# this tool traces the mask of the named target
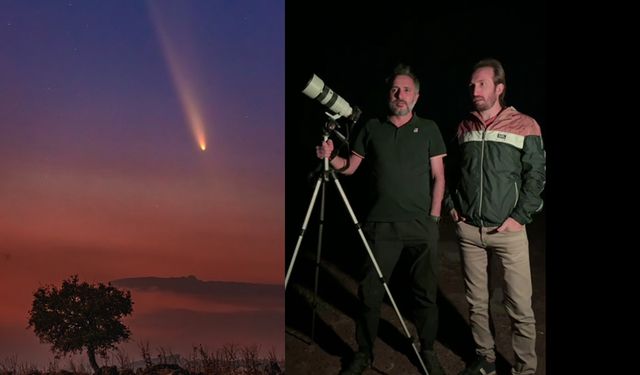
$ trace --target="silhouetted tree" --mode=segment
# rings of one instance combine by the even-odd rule
[[[99,371],[96,359],[96,353],[103,354],[109,349],[115,349],[115,343],[128,340],[131,331],[120,321],[123,317],[132,313],[132,302],[130,292],[117,289],[111,285],[80,283],[77,275],[72,275],[69,279],[64,281],[59,289],[54,286],[41,287],[34,294],[34,300],[29,315],[29,327],[33,327],[35,333],[42,343],[50,343],[53,352],[65,354],[79,352],[86,348],[90,364],[95,372]]]

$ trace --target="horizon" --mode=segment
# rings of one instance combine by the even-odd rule
[[[260,354],[265,358],[271,350],[280,358],[284,358],[285,350],[283,341],[276,334],[282,330],[277,326],[284,318],[284,291],[283,284],[242,283],[230,282],[250,290],[256,286],[268,286],[274,289],[283,288],[275,298],[261,301],[249,300],[241,300],[236,304],[213,299],[199,294],[195,287],[182,293],[171,290],[166,284],[164,289],[156,284],[151,290],[133,287],[123,287],[116,284],[110,284],[121,290],[131,291],[133,306],[132,314],[123,318],[123,322],[131,329],[132,334],[130,340],[116,345],[128,352],[139,351],[138,344],[145,341],[149,342],[151,350],[155,352],[161,348],[170,349],[186,358],[194,346],[202,345],[212,352],[229,344],[244,347],[258,346]],[[40,368],[45,368],[54,358],[54,353],[50,351],[50,344],[40,343],[32,330],[27,327],[28,318],[26,309],[22,319],[14,315],[16,321],[24,320],[22,335],[13,327],[6,331],[8,336],[18,338],[18,349],[12,352],[9,344],[0,341],[0,363],[5,362],[15,354],[21,362],[33,364]],[[200,280],[192,275],[179,277],[156,277],[150,276],[126,278],[121,280],[147,280],[152,279],[163,282],[179,282],[183,280],[197,280],[200,285],[210,283],[228,283],[216,281]],[[206,340],[207,335],[214,333],[223,333],[222,339]],[[207,321],[213,316],[218,318],[207,327],[200,327],[199,324]],[[86,361],[84,350],[81,354],[67,357]],[[234,332],[241,340],[237,340],[226,333]],[[242,327],[245,318],[250,322],[246,328]],[[156,325],[166,328],[158,334]],[[106,284],[118,280],[92,282]],[[201,343],[188,337],[200,338]],[[63,280],[52,285],[59,287]],[[22,361],[27,355],[32,357]],[[252,333],[256,339],[252,341]],[[80,282],[86,281],[79,277]],[[179,306],[189,306],[185,309]]]

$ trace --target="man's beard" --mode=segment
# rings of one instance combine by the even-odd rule
[[[411,107],[406,101],[402,100],[398,100],[396,101],[390,102],[389,107],[392,113],[397,116],[403,116],[408,114],[411,113],[412,109]],[[400,107],[394,104],[397,103],[401,103],[399,102],[405,103],[405,105],[406,106]]]
[[[480,101],[473,100],[473,104],[477,111],[484,111],[489,109],[495,104],[496,100],[496,98],[491,96],[486,98],[482,97]]]

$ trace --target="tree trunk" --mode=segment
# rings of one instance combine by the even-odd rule
[[[87,353],[89,358],[89,362],[95,374],[99,373],[100,369],[96,361],[95,353],[95,349],[91,347],[87,347]]]

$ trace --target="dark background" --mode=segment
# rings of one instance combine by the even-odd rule
[[[320,165],[313,148],[320,143],[328,109],[301,92],[314,73],[352,106],[362,110],[362,115],[351,131],[352,136],[370,117],[386,116],[388,95],[385,80],[398,63],[409,64],[420,79],[420,97],[414,109],[418,115],[436,121],[448,147],[455,147],[454,135],[458,122],[471,109],[467,88],[473,63],[490,56],[501,61],[506,71],[507,85],[506,102],[532,117],[540,124],[546,147],[554,137],[552,126],[547,121],[547,11],[545,2],[479,2],[465,1],[438,5],[422,2],[419,6],[405,3],[369,5],[365,8],[349,9],[323,2],[313,6],[289,1],[286,6],[286,35],[285,216],[286,271],[291,265],[291,260],[317,177],[313,172]],[[356,230],[333,183],[327,186],[321,261],[357,279],[361,265],[368,260]],[[320,196],[318,197],[289,281],[286,297],[286,327],[309,336],[309,307],[300,301],[300,289],[313,290]],[[340,176],[339,180],[360,223],[366,218],[367,167],[366,160],[354,176]],[[341,312],[353,318],[356,314],[356,300],[345,285],[328,276],[321,267],[320,294],[329,293]],[[340,338],[323,336],[323,329],[331,334],[333,330],[318,323],[317,334],[322,350],[334,356],[342,356],[351,349]],[[407,301],[403,300],[401,274],[389,276],[391,291],[402,309]],[[312,361],[312,355],[298,357],[299,347],[288,352],[287,362]],[[465,323],[456,322],[455,326],[461,338],[468,333]],[[549,205],[536,218],[543,229]],[[457,316],[455,312],[442,305],[443,315]],[[445,160],[447,166],[453,161],[451,153]],[[326,362],[316,362],[316,367],[326,366]],[[286,339],[295,345],[303,341]],[[348,123],[342,120],[343,132]],[[442,233],[443,238],[454,234]],[[548,189],[542,194],[545,201]]]
[[[289,1],[286,5],[286,262],[287,270],[313,187],[306,177],[318,164],[313,147],[320,142],[325,108],[300,92],[314,72],[347,101],[364,111],[360,123],[386,109],[384,79],[397,62],[409,63],[419,75],[422,85],[416,114],[435,120],[449,142],[460,119],[469,109],[467,87],[471,66],[480,59],[491,56],[503,62],[507,77],[507,104],[535,118],[541,127],[547,155],[547,184],[543,196],[546,239],[545,276],[549,285],[547,292],[545,345],[549,367],[571,369],[566,373],[591,372],[606,368],[605,374],[629,363],[621,353],[627,345],[602,337],[626,332],[629,320],[619,319],[620,309],[611,306],[611,302],[623,300],[612,295],[625,292],[628,282],[619,278],[634,273],[621,271],[629,247],[628,238],[619,230],[633,220],[632,209],[634,192],[623,193],[635,168],[630,164],[635,147],[625,144],[626,135],[633,131],[633,114],[619,112],[625,108],[635,109],[634,95],[627,95],[636,74],[629,47],[635,45],[633,13],[612,3],[593,5],[565,3],[553,5],[545,1],[459,1],[436,5],[432,2],[370,6],[352,10],[324,1],[312,5]],[[349,219],[333,188],[329,187],[322,259],[328,259],[352,274],[364,256]],[[359,218],[363,221],[361,176],[340,177]],[[316,252],[315,211],[301,251]],[[291,282],[310,283],[308,269],[295,263]],[[287,299],[287,327],[301,313],[291,308]]]
[[[370,117],[384,115],[388,106],[385,79],[396,64],[400,62],[410,65],[421,81],[420,97],[415,108],[417,115],[436,120],[448,146],[452,146],[456,125],[470,108],[467,87],[472,65],[482,58],[493,57],[502,61],[507,77],[507,104],[536,119],[541,127],[545,142],[552,136],[547,121],[547,32],[545,2],[528,3],[500,1],[490,3],[465,1],[444,5],[422,3],[420,7],[398,3],[349,10],[323,2],[314,6],[287,1],[286,10],[286,205],[286,263],[288,267],[312,193],[315,177],[308,176],[319,164],[313,147],[321,141],[327,108],[300,92],[314,73],[352,106],[362,109],[362,116],[355,126],[354,131]],[[342,260],[347,268],[357,255],[348,253],[348,240],[357,239],[347,211],[331,183],[327,189],[325,235],[326,249],[322,256]],[[341,176],[340,180],[359,220],[365,220],[363,170],[350,177]],[[304,238],[303,247],[315,248],[317,238],[313,231],[317,214],[315,210]],[[336,249],[332,242],[343,244]]]

